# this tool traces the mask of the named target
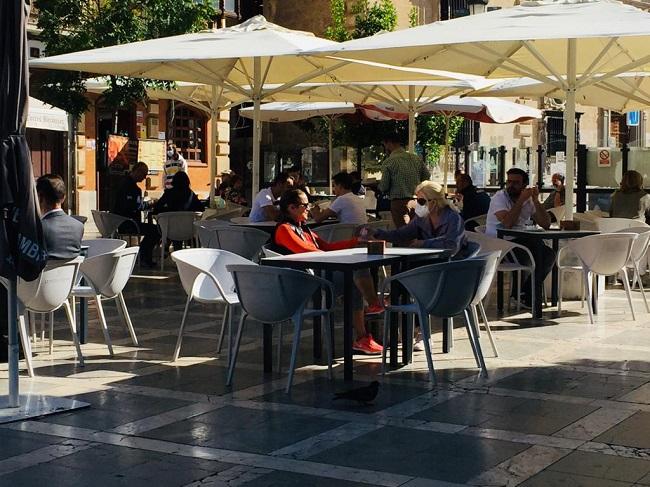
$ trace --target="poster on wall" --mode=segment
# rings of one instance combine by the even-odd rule
[[[165,141],[156,139],[140,139],[138,142],[138,147],[137,160],[145,163],[149,166],[149,171],[163,171],[166,157],[166,145]]]
[[[107,161],[110,174],[125,174],[129,169],[129,139],[126,137],[115,135],[109,135],[107,143]]]

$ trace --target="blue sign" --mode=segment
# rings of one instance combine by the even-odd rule
[[[627,118],[626,123],[628,127],[633,126],[639,126],[640,116],[640,112],[638,111],[634,111],[632,112],[628,112],[627,114]]]

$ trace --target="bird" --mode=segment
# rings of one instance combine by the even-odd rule
[[[372,381],[369,385],[334,394],[334,400],[344,399],[353,400],[365,405],[371,404],[377,396],[380,385],[378,381]]]

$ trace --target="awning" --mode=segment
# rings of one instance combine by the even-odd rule
[[[68,132],[68,116],[67,112],[49,105],[35,98],[30,97],[29,101],[27,123],[27,128],[65,132]]]

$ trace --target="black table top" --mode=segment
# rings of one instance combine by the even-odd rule
[[[384,255],[369,255],[366,248],[353,248],[341,250],[324,252],[312,252],[265,258],[261,260],[261,264],[282,267],[287,267],[303,269],[314,269],[336,271],[351,271],[366,268],[378,267],[404,261],[417,260],[429,257],[438,256],[445,253],[445,250],[435,249],[403,248],[386,248]]]
[[[562,230],[558,229],[542,230],[511,229],[499,228],[497,230],[497,235],[502,236],[506,236],[530,238],[535,238],[545,240],[558,240],[579,238],[598,234],[601,232],[590,230]]]

